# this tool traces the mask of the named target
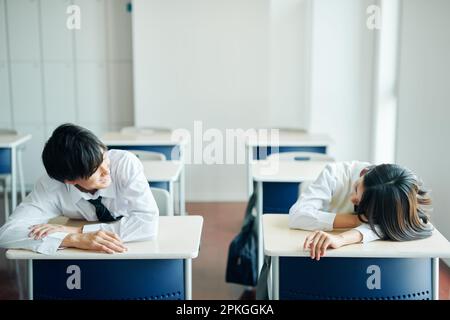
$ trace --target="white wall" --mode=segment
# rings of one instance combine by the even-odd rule
[[[127,10],[127,0],[0,0],[0,127],[14,128],[21,133],[31,133],[33,137],[26,150],[24,160],[26,182],[30,185],[44,172],[40,157],[44,143],[56,126],[64,122],[73,122],[85,126],[99,134],[109,129],[117,129],[133,122],[131,33],[131,15]],[[81,30],[71,31],[66,28],[67,5],[77,4],[81,10]]]
[[[135,0],[133,4],[133,34],[135,114],[136,125],[162,126],[192,129],[194,120],[202,120],[205,128],[245,128],[265,126],[288,126],[305,127],[308,123],[305,83],[307,79],[306,66],[306,5],[307,1],[301,0],[272,1],[263,0]],[[196,165],[187,167],[187,200],[246,200],[245,169],[243,165]]]
[[[372,159],[374,164],[387,163],[395,163],[396,146],[395,145],[396,139],[398,99],[398,78],[399,40],[400,0],[379,0],[382,9],[381,20],[381,29],[377,31],[374,54],[375,55],[374,68],[375,68],[372,118],[373,124],[372,149]]]
[[[311,0],[271,0],[269,10],[270,17],[269,26],[269,111],[269,125],[275,127],[293,127],[306,128],[309,124],[309,84],[310,50],[309,46],[311,34]]]
[[[366,8],[374,1],[348,0],[343,1],[327,0],[314,0],[313,5],[312,26],[311,109],[310,130],[314,132],[322,132],[327,133],[336,141],[330,152],[339,160],[370,160],[371,121],[373,78],[373,50],[374,32],[366,27]]]
[[[450,80],[450,20],[448,16],[450,12],[450,0],[408,0],[402,2],[401,38],[399,78],[399,102],[397,152],[396,156],[399,163],[407,166],[417,173],[432,191],[434,212],[432,214],[432,221],[446,237],[450,239],[450,193],[449,189],[450,173],[449,165],[450,153],[449,143],[450,133],[449,121],[450,117],[450,92],[449,88]]]

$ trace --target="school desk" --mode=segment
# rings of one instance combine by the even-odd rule
[[[310,152],[326,154],[330,145],[334,142],[327,134],[312,134],[281,129],[279,130],[278,139],[273,139],[270,133],[270,129],[266,129],[269,133],[266,135],[262,134],[254,136],[250,136],[246,139],[247,177],[247,185],[248,194],[251,195],[253,191],[251,164],[255,160],[263,160],[272,153],[291,152],[295,151]]]
[[[11,174],[11,182],[12,204],[9,212],[5,212],[5,218],[7,219],[12,211],[13,212],[17,204],[17,173],[19,177],[21,188],[21,198],[25,198],[25,187],[23,170],[22,155],[24,144],[31,139],[32,135],[28,134],[13,135],[7,134],[8,135],[0,134],[0,175],[5,174]]]
[[[179,178],[179,210],[181,215],[185,214],[185,165],[184,157],[185,147],[187,140],[183,137],[173,136],[171,132],[157,132],[149,134],[119,133],[121,132],[108,132],[102,138],[102,140],[110,149],[153,151],[165,154],[167,160],[179,160],[181,163],[181,170]]]
[[[286,161],[264,160],[254,161],[251,166],[252,176],[253,181],[256,182],[257,194],[257,204],[256,204],[258,228],[258,270],[262,268],[263,257],[262,218],[263,214],[273,212],[288,213],[290,208],[297,200],[299,196],[299,187],[302,182],[310,182],[315,180],[329,162],[325,161]]]
[[[288,215],[282,214],[265,214],[263,218],[264,254],[271,258],[271,298],[276,299],[328,300],[417,300],[438,299],[439,287],[439,258],[450,257],[450,244],[438,230],[434,230],[433,234],[430,238],[413,241],[398,242],[377,240],[372,242],[348,245],[340,248],[327,250],[326,256],[317,261],[311,259],[309,250],[303,250],[304,239],[312,231],[297,230],[288,228]]]
[[[8,259],[25,259],[29,261],[30,284],[29,289],[30,299],[96,299],[107,300],[111,299],[154,300],[179,299],[192,299],[192,260],[198,256],[203,220],[202,216],[160,216],[159,221],[158,239],[151,241],[125,243],[129,250],[124,253],[108,254],[71,248],[59,250],[54,255],[45,255],[25,250],[8,250],[6,254]],[[83,222],[69,220],[68,225],[79,225]]]
[[[160,161],[152,160],[141,160],[144,169],[144,173],[146,177],[149,182],[151,187],[155,187],[164,189],[168,191],[173,201],[174,197],[174,183],[180,179],[182,169],[183,165],[182,165],[181,161],[175,160]],[[181,188],[179,188],[178,200],[181,201],[182,197],[181,192]]]

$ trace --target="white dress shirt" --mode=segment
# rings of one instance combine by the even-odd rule
[[[46,223],[51,219],[62,215],[71,219],[80,219],[90,221],[98,221],[94,206],[86,200],[102,197],[102,203],[114,217],[123,216],[120,220],[110,223],[89,224],[83,227],[83,233],[101,230],[115,232],[124,242],[150,240],[155,238],[157,234],[159,211],[144,174],[142,164],[134,154],[121,150],[109,150],[108,155],[110,162],[111,185],[106,188],[98,190],[95,194],[86,193],[81,191],[73,185],[65,184],[53,179],[46,175],[39,179],[33,190],[16,209],[7,222],[0,229],[0,247],[9,248],[22,248],[46,254],[54,254],[60,247],[61,243],[68,233],[64,232],[55,232],[40,240],[29,237],[29,226]]]
[[[322,230],[329,231],[333,230],[333,224],[337,213],[354,213],[354,204],[349,200],[354,187],[354,183],[360,178],[360,172],[370,164],[366,162],[352,161],[354,162],[338,162],[328,164],[316,180],[305,189],[301,194],[297,202],[290,208],[289,215],[289,227],[294,228],[308,230]],[[359,231],[363,237],[363,242],[367,242],[380,239],[368,224],[364,223],[354,229]]]

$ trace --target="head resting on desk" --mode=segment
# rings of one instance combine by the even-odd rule
[[[362,171],[360,181],[356,183],[356,188],[360,187],[360,190],[355,190],[353,194],[360,194],[359,201],[354,202],[355,206],[355,210],[362,222],[368,223],[375,232],[383,239],[397,241],[417,240],[431,236],[433,227],[428,223],[428,219],[426,207],[431,205],[431,200],[427,192],[422,188],[422,184],[418,178],[411,170],[395,164],[382,164],[369,167]],[[375,225],[379,226],[379,231],[375,229]]]
[[[63,124],[54,130],[52,135],[46,143],[42,155],[43,163],[48,175],[52,178],[61,182],[76,185],[80,190],[88,192],[108,187],[111,183],[109,167],[110,163],[107,154],[107,147],[90,131],[77,125],[69,124]]]

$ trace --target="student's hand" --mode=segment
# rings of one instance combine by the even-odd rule
[[[35,240],[39,240],[44,238],[50,234],[53,233],[58,232],[77,233],[81,233],[83,228],[79,227],[71,227],[62,225],[54,224],[37,224],[39,225],[34,225],[29,228],[30,230],[29,237],[32,238],[34,237]]]
[[[62,247],[73,247],[81,249],[104,252],[112,254],[113,253],[119,252],[119,253],[127,251],[127,249],[123,244],[122,240],[113,232],[100,230],[95,232],[78,234],[70,234],[65,238],[61,244]]]
[[[335,235],[322,231],[315,231],[307,236],[304,243],[303,249],[305,250],[310,249],[310,253],[311,259],[315,259],[318,261],[325,255],[327,248],[331,248],[335,249],[341,247],[344,243],[344,238],[340,235]]]

